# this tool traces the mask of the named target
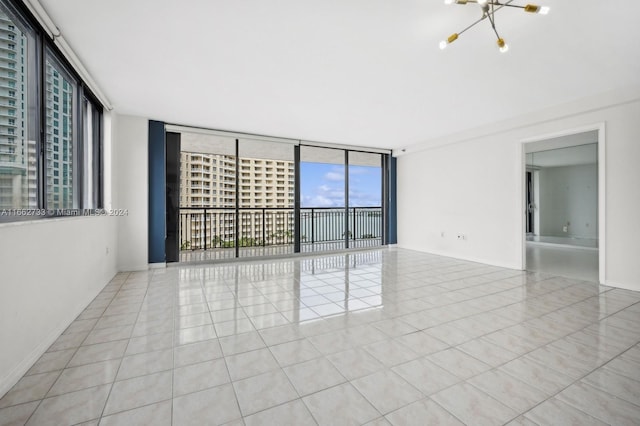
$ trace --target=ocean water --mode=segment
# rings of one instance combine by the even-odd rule
[[[366,211],[358,212],[355,216],[351,213],[348,219],[348,225],[345,224],[344,212],[340,211],[316,211],[313,218],[310,213],[302,212],[301,223],[301,242],[334,241],[339,240],[344,238],[345,230],[349,231],[352,238],[355,234],[355,239],[378,238],[382,236],[382,216],[377,212],[370,212]]]

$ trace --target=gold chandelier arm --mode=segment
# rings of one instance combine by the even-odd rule
[[[501,38],[497,31],[495,24],[495,10],[493,10],[493,5],[492,8],[491,12],[487,13],[487,17],[489,18],[491,25],[492,28],[497,38],[497,39],[501,39]]]
[[[456,34],[460,35],[474,26],[485,19],[487,17],[483,15],[482,17],[460,31]]]

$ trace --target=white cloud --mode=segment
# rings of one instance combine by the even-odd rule
[[[343,173],[335,172],[331,171],[333,172],[329,172],[324,175],[324,179],[328,180],[329,181],[344,181],[344,175]]]
[[[302,207],[340,207],[344,206],[344,188],[337,186],[327,185],[329,184],[324,184],[318,186],[308,195],[302,197]]]

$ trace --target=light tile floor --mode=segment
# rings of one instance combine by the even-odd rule
[[[399,249],[386,248],[356,253],[261,262],[173,267],[143,272],[118,274],[30,370],[0,401],[0,425],[136,425],[315,425],[344,424],[397,425],[500,425],[593,424],[638,425],[640,419],[640,293],[600,286],[593,283],[541,274],[515,271]]]
[[[595,249],[549,244],[542,244],[526,242],[526,267],[529,271],[545,273],[557,276],[573,278],[587,281],[598,282],[599,270],[599,250]]]

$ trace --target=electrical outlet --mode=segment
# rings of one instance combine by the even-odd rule
[[[458,233],[457,238],[460,240],[466,240],[466,235],[462,233]]]

